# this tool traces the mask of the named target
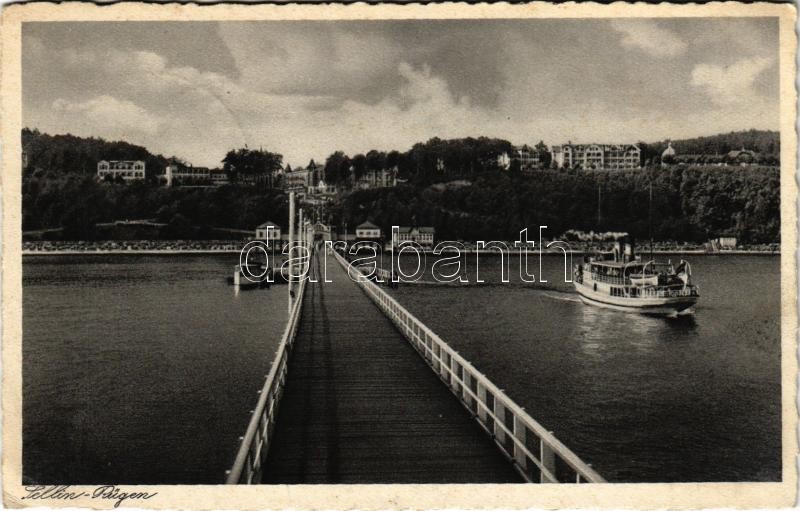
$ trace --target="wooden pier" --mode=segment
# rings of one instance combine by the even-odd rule
[[[485,435],[472,422],[468,413],[428,368],[392,324],[347,275],[330,253],[326,264],[329,283],[307,283],[302,316],[291,356],[291,365],[272,442],[263,470],[262,483],[436,483],[523,482],[519,475]],[[312,263],[312,276],[321,282],[323,258],[318,255]]]
[[[304,281],[297,285],[297,299],[291,304],[289,322],[232,468],[227,475],[228,484],[379,483],[605,482],[602,478],[435,334],[374,283],[364,278],[355,283],[346,273],[347,262],[331,250],[313,255],[309,275],[317,282]],[[329,282],[323,282],[326,267]]]

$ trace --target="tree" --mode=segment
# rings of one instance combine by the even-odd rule
[[[349,176],[350,159],[341,151],[336,151],[327,158],[324,169],[325,175],[325,181],[330,184],[345,184]]]
[[[265,177],[270,182],[274,174],[282,168],[282,155],[262,150],[252,150],[247,147],[229,151],[223,159],[223,168],[233,182],[244,176],[252,178]]]
[[[552,154],[546,144],[541,140],[536,144],[535,149],[541,156],[541,168],[549,168],[551,164],[552,160]]]
[[[366,167],[368,170],[375,171],[383,170],[389,166],[387,163],[387,154],[383,152],[375,150],[370,150],[366,155]],[[397,153],[396,151],[393,152]]]
[[[385,166],[389,168],[392,168],[400,165],[401,153],[395,150],[393,150],[386,154]]]
[[[162,236],[167,239],[190,239],[194,238],[194,229],[189,219],[177,212],[170,220],[168,224],[163,231]]]
[[[362,154],[357,154],[352,158],[351,163],[353,168],[354,178],[357,181],[366,174],[367,168],[367,162],[366,157]]]
[[[145,162],[146,179],[153,180],[164,171],[167,161],[163,156],[151,154],[146,148],[121,141],[109,141],[99,138],[84,138],[71,135],[49,135],[33,129],[24,128],[21,133],[22,145],[27,157],[27,165],[24,175],[33,175],[37,170],[60,175],[76,174],[81,175],[95,175],[99,160],[140,160]]]

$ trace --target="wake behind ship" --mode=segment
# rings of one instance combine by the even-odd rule
[[[584,303],[619,310],[658,315],[671,315],[687,310],[699,301],[699,290],[691,281],[691,268],[688,262],[681,260],[676,269],[670,262],[662,263],[653,260],[643,261],[640,256],[635,255],[632,243],[618,240],[612,252],[585,258],[584,263],[575,267],[574,286]]]

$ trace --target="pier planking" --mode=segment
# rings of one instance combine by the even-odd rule
[[[467,411],[430,370],[391,322],[347,276],[339,264],[329,256],[327,260],[328,283],[309,283],[304,298],[303,310],[276,428],[264,467],[262,483],[518,483],[523,481],[512,465],[473,421]],[[323,257],[317,254],[312,261],[312,276],[321,281]]]

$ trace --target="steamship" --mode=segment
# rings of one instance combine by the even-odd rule
[[[672,315],[685,311],[695,305],[699,299],[699,288],[692,283],[691,266],[682,259],[676,268],[671,262],[663,263],[651,259],[646,261],[634,253],[633,241],[617,240],[611,253],[604,253],[584,258],[584,262],[575,267],[574,286],[583,302],[592,305],[619,310],[656,315]]]

